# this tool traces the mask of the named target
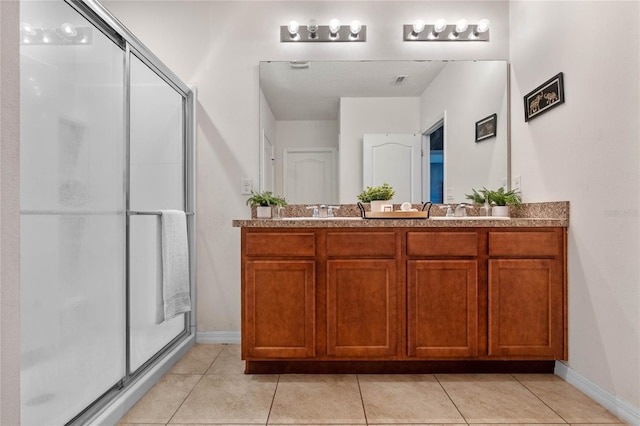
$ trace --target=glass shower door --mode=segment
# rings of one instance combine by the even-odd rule
[[[183,97],[132,53],[130,57],[130,82],[131,90],[130,113],[131,117],[130,138],[130,168],[129,207],[132,211],[149,213],[167,209],[185,211],[184,128],[184,114]],[[160,216],[155,213],[129,216],[129,284],[130,306],[130,371],[134,372],[186,329],[185,314],[181,314],[166,322],[159,322],[157,316],[162,304],[160,261]]]
[[[21,199],[21,411],[23,425],[65,424],[125,377],[125,283],[124,104],[124,51],[64,2],[38,1],[22,1],[21,6]]]

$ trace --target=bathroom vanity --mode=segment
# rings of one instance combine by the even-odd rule
[[[567,359],[566,258],[568,217],[564,218],[516,218],[509,220],[444,220],[422,219],[380,220],[252,220],[234,221],[234,226],[241,227],[242,310],[242,353],[247,373],[274,372],[416,372],[553,371],[554,360]]]

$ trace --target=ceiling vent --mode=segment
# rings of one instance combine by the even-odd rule
[[[403,85],[408,77],[408,75],[399,75],[395,77],[392,83],[392,85]]]

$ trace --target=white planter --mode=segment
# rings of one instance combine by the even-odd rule
[[[271,206],[257,206],[257,210],[256,214],[257,218],[261,219],[265,219],[273,217],[272,216],[272,210]]]
[[[501,217],[510,217],[509,208],[508,204],[507,206],[493,206],[492,209],[492,216]]]
[[[371,206],[371,212],[382,212],[384,211],[383,206],[391,204],[390,200],[374,200],[370,202]]]

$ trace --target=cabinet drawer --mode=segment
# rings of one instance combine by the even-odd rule
[[[396,236],[395,232],[328,232],[326,239],[326,248],[327,256],[331,257],[354,258],[370,257],[383,258],[394,258],[396,255]]]
[[[478,251],[477,236],[476,232],[407,232],[407,256],[476,256]]]
[[[248,233],[246,236],[246,256],[297,256],[310,257],[315,256],[316,252],[315,248],[315,234],[312,232],[308,233]]]
[[[489,232],[489,256],[539,256],[553,257],[561,255],[561,247],[559,233],[552,231],[539,231],[534,232]]]

